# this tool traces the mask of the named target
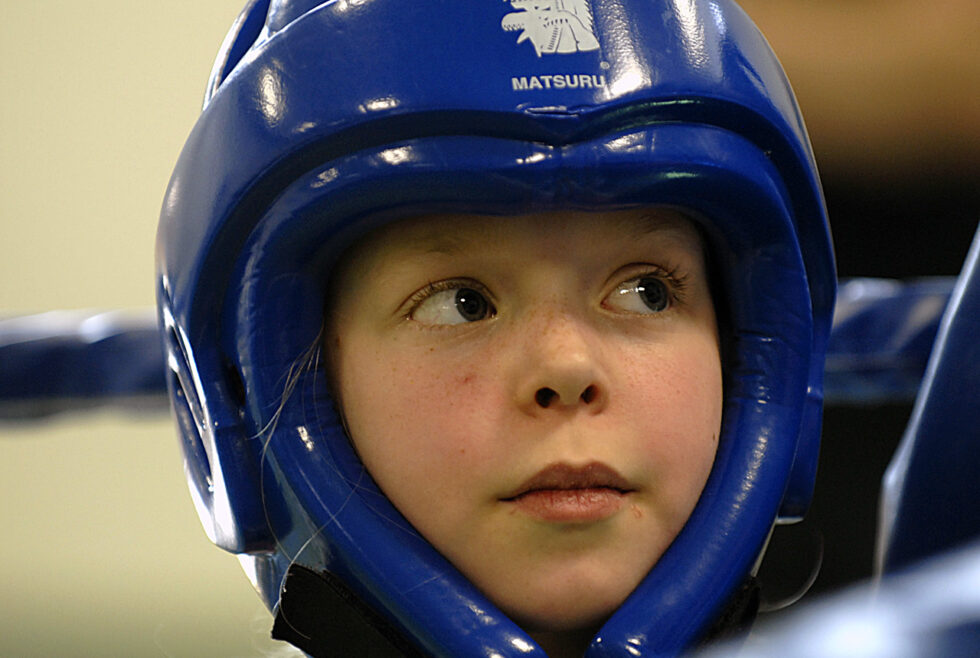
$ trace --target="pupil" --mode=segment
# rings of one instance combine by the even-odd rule
[[[463,318],[468,321],[475,321],[483,319],[486,315],[488,307],[487,301],[481,294],[474,290],[466,288],[462,288],[457,291],[455,297],[455,305],[458,311]]]
[[[668,306],[668,296],[665,284],[657,278],[651,277],[644,277],[638,282],[637,289],[645,305],[652,311],[662,311]]]

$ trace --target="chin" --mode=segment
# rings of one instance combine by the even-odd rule
[[[519,613],[510,613],[515,622],[529,634],[548,655],[554,658],[578,657],[584,653],[598,631],[619,604],[596,605],[594,599],[579,599],[575,601],[564,600],[560,601],[552,600],[551,605],[533,610],[526,610]],[[583,605],[586,600],[590,605]]]
[[[590,638],[633,592],[656,562],[662,552],[657,545],[645,555],[636,550],[590,550],[588,546],[579,550],[541,550],[538,558],[530,561],[510,560],[490,570],[462,572],[504,613],[533,636],[538,633],[573,633],[590,630]]]
[[[587,610],[559,610],[557,606],[529,615],[516,614],[512,617],[517,624],[527,632],[532,635],[544,633],[564,633],[586,631],[593,635],[611,615],[618,606],[606,607],[600,610],[591,609]]]
[[[623,587],[599,587],[590,581],[576,586],[545,587],[546,591],[536,595],[529,589],[522,592],[523,596],[515,606],[502,605],[503,611],[529,633],[563,633],[586,630],[596,631],[625,600],[635,585]]]

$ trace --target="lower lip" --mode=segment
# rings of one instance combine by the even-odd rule
[[[588,488],[584,489],[564,489],[538,490],[526,493],[510,501],[516,508],[533,517],[546,521],[560,523],[591,522],[603,520],[618,512],[625,502],[626,494],[618,490],[609,488]]]

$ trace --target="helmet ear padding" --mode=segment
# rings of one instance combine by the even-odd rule
[[[249,441],[240,419],[240,412],[233,408],[232,396],[218,393],[217,383],[213,382],[211,391],[205,391],[188,342],[176,324],[168,306],[164,307],[162,317],[164,349],[168,366],[172,405],[179,429],[186,473],[194,504],[208,537],[218,546],[232,553],[247,553],[271,550],[274,540],[268,528],[261,498],[253,441]]]

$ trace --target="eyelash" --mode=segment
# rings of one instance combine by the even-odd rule
[[[671,302],[671,306],[684,303],[688,281],[688,275],[680,273],[676,268],[636,263],[637,270],[627,278],[620,279],[617,286],[649,276],[653,276],[664,281],[667,285]],[[429,282],[422,288],[413,293],[406,301],[407,309],[403,315],[404,319],[413,319],[415,313],[421,304],[433,295],[440,292],[462,288],[472,288],[481,294],[492,304],[492,299],[486,288],[474,279],[461,278]],[[629,269],[634,265],[627,265],[622,269]]]
[[[486,298],[492,304],[492,299],[485,287],[475,280],[464,278],[458,279],[450,279],[433,282],[428,282],[425,286],[414,293],[407,299],[407,309],[404,315],[405,319],[412,319],[416,311],[421,304],[431,296],[440,292],[462,288],[470,288],[478,292]]]
[[[622,284],[649,276],[653,276],[662,280],[667,284],[672,305],[684,303],[689,281],[688,275],[679,271],[676,267],[667,267],[642,263],[636,263],[637,273],[619,281],[618,286]],[[633,267],[629,264],[625,269]]]

